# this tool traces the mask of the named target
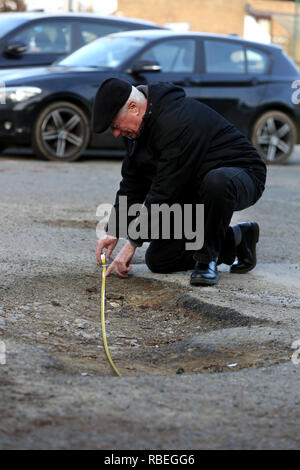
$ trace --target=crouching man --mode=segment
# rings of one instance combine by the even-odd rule
[[[114,206],[115,214],[118,218],[120,207],[120,198],[126,196],[129,209],[134,204],[141,204],[150,212],[153,205],[204,205],[203,244],[195,249],[187,249],[187,239],[183,236],[179,240],[173,228],[169,240],[159,236],[151,237],[151,227],[148,227],[148,236],[133,239],[127,231],[128,240],[107,270],[107,276],[114,270],[120,277],[128,277],[131,260],[137,247],[142,245],[144,241],[151,241],[144,260],[151,271],[159,273],[168,273],[176,271],[192,270],[191,285],[215,285],[218,281],[218,264],[229,264],[231,273],[246,273],[256,266],[256,247],[259,237],[259,226],[255,221],[229,226],[234,211],[239,211],[255,204],[264,191],[266,176],[266,166],[248,140],[240,131],[215,111],[202,103],[187,97],[182,89],[170,83],[162,83],[136,87],[118,78],[109,78],[102,83],[97,92],[93,106],[92,128],[95,133],[102,133],[109,127],[115,137],[123,136],[127,153],[122,165],[122,177]],[[107,235],[97,242],[96,255],[99,262],[105,248],[107,261],[118,241],[118,226],[109,222]],[[142,215],[127,218],[128,223],[142,224]],[[115,229],[113,234],[109,229],[113,224]]]

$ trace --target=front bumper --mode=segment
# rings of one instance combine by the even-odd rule
[[[30,145],[32,128],[35,117],[33,106],[24,103],[12,104],[0,104],[0,146],[9,146]]]

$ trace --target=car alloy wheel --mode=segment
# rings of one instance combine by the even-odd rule
[[[89,124],[88,120],[84,112],[76,105],[66,102],[56,102],[47,106],[40,114],[35,124],[33,134],[33,149],[38,155],[47,159],[57,161],[75,161],[80,157],[86,148],[90,137]]]
[[[296,130],[295,125],[291,118],[286,114],[282,112],[273,110],[265,113],[257,120],[253,128],[252,141],[262,159],[268,164],[279,164],[284,162],[288,159],[292,152],[296,141]]]

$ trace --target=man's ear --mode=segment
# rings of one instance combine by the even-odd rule
[[[128,111],[133,114],[138,114],[139,112],[138,106],[136,102],[137,101],[131,100],[128,104]]]

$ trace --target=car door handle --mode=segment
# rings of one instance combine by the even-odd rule
[[[253,86],[254,86],[264,83],[263,79],[260,77],[252,77],[249,81],[249,83]]]
[[[196,79],[188,77],[186,77],[180,80],[173,81],[173,83],[178,85],[185,86],[190,86],[201,85],[201,83],[202,83],[200,79]]]
[[[199,78],[193,78],[189,80],[192,85],[200,85],[202,84],[202,80]]]

